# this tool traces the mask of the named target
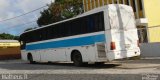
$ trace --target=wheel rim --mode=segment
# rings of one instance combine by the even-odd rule
[[[75,62],[81,62],[82,60],[80,55],[78,54],[76,54],[75,57]]]
[[[31,62],[33,62],[33,59],[31,55],[29,58],[30,63]]]
[[[81,66],[82,64],[82,58],[80,53],[75,53],[77,54],[74,54],[73,58],[74,56],[73,61],[75,65],[76,66]]]

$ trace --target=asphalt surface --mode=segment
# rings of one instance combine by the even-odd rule
[[[45,63],[29,64],[28,62],[20,60],[6,60],[0,61],[0,80],[160,80],[160,59],[143,59],[141,60],[127,60],[115,61],[108,63],[103,64],[105,65],[87,65],[87,64],[82,67],[76,67],[72,64],[74,63]]]

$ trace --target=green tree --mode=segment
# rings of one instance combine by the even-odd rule
[[[73,17],[74,17],[82,13],[83,13],[82,0],[65,0],[64,3],[61,4],[65,4],[62,6],[64,7],[62,11],[63,11],[62,14],[63,19],[67,19]],[[66,2],[65,3],[65,1],[66,1]]]
[[[0,38],[1,40],[8,39],[15,40],[13,39],[18,40],[19,38],[19,36],[15,36],[10,34],[5,33],[1,33],[3,34],[0,34]]]
[[[50,11],[50,10],[47,9],[42,12],[40,12],[41,16],[38,18],[37,23],[39,26],[46,25],[52,23],[53,18],[52,20],[53,16]]]
[[[40,27],[41,26],[49,24],[62,20],[70,18],[78,15],[79,14],[83,13],[82,0],[55,0],[55,2],[53,3],[50,4],[52,5],[48,5],[49,8],[41,12],[41,16],[38,18],[37,23]]]

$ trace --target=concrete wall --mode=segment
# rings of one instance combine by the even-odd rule
[[[145,15],[148,20],[148,27],[151,27],[148,29],[148,33],[149,41],[152,42],[160,42],[160,37],[159,39],[160,33],[160,0],[143,0],[144,2],[144,7]],[[153,28],[153,26],[159,27],[157,28]]]
[[[140,47],[141,51],[141,57],[160,57],[160,43],[142,43]]]

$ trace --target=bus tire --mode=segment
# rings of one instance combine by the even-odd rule
[[[29,52],[28,57],[28,59],[30,63],[31,64],[35,64],[35,61],[33,61],[33,58],[31,54]]]
[[[73,56],[72,54],[72,59],[74,63],[74,65],[79,67],[83,65],[82,57],[80,52],[78,51],[74,51]]]

